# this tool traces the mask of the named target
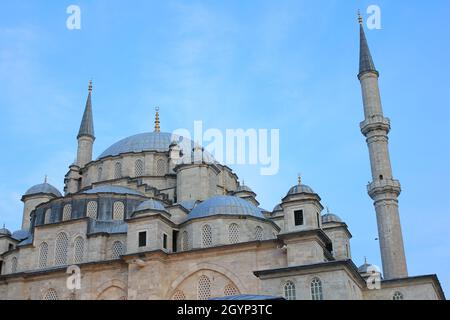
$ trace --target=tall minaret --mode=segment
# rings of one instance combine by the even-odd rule
[[[400,182],[393,178],[388,146],[388,134],[390,130],[390,120],[383,115],[378,83],[379,73],[375,68],[365,36],[362,19],[359,14],[360,34],[360,64],[358,78],[361,84],[364,108],[365,120],[360,124],[361,130],[366,139],[369,151],[373,181],[368,186],[368,194],[373,199],[376,212],[384,279],[390,279],[407,277],[407,268],[397,199],[401,191]]]
[[[77,155],[76,165],[81,168],[83,167],[92,160],[92,152],[94,140],[95,140],[92,110],[91,98],[92,90],[92,79],[89,83],[88,95],[84,112],[82,120],[77,138],[78,142],[78,146]]]

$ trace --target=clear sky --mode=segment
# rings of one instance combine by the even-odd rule
[[[265,1],[258,0],[220,1],[124,1],[112,0],[30,1],[0,1],[0,221],[12,230],[20,227],[22,212],[21,195],[32,185],[42,182],[46,173],[50,182],[62,191],[64,175],[76,156],[76,137],[86,99],[88,80],[94,79],[93,106],[96,136],[94,157],[119,139],[138,133],[152,131],[154,106],[161,106],[161,126],[163,131],[192,127],[195,120],[202,120],[206,127],[224,130],[228,128],[280,128],[280,172],[273,176],[260,176],[259,167],[234,166],[235,171],[257,194],[262,207],[272,209],[297,180],[297,173],[302,172],[303,181],[320,194],[323,203],[347,222],[353,235],[352,254],[356,265],[362,264],[366,255],[370,262],[381,266],[374,209],[366,191],[366,184],[371,178],[367,147],[358,127],[363,117],[358,71],[359,31],[356,16],[358,7],[364,12],[369,5],[376,4],[381,8],[381,30],[366,30],[375,65],[380,72],[380,85],[385,115],[391,118],[390,146],[394,175],[401,183],[400,210],[409,271],[413,275],[437,273],[448,295],[450,287],[450,147],[449,63],[450,31],[448,23],[450,3],[444,0],[426,1]],[[68,30],[66,9],[71,3],[81,7],[81,30]]]

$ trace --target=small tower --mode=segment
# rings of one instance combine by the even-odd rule
[[[365,120],[360,124],[361,132],[365,136],[369,151],[373,181],[368,186],[368,194],[374,201],[377,219],[381,255],[383,267],[383,273],[386,279],[408,277],[407,268],[397,199],[401,191],[400,183],[393,178],[388,146],[388,134],[390,130],[390,119],[384,118],[378,84],[379,73],[375,68],[365,35],[361,16],[359,14],[360,34],[360,62],[358,78],[361,84],[364,108]]]
[[[89,83],[88,94],[87,100],[79,131],[77,138],[78,142],[78,146],[77,155],[76,165],[80,168],[82,168],[88,163],[92,160],[92,154],[93,144],[95,139],[94,130],[92,110],[91,96],[92,92],[92,79]]]

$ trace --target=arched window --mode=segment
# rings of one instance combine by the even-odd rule
[[[63,208],[63,212],[62,221],[66,221],[71,219],[72,209],[72,205],[70,204],[66,204]]]
[[[204,248],[209,247],[211,247],[213,242],[212,241],[212,230],[210,225],[207,224],[202,227],[202,243]]]
[[[86,216],[93,219],[97,219],[97,211],[98,205],[96,201],[90,201],[87,203],[86,210]]]
[[[135,162],[135,176],[138,177],[143,176],[144,174],[144,164],[143,160],[139,159],[138,158]]]
[[[161,159],[157,160],[157,167],[156,165],[157,171],[157,175],[160,176],[161,176],[166,174],[166,167],[165,160]]]
[[[51,217],[51,209],[47,209],[45,212],[44,220],[44,224],[46,224],[50,223]]]
[[[172,299],[173,300],[186,300],[186,297],[183,291],[179,290],[178,290],[173,294]]]
[[[393,296],[393,300],[404,300],[404,297],[402,293],[398,291],[396,292],[395,292]]]
[[[114,179],[118,179],[122,177],[122,166],[120,162],[116,162],[114,168]]]
[[[84,239],[80,236],[76,238],[74,242],[74,263],[82,263],[84,259]]]
[[[67,259],[68,241],[68,237],[66,233],[62,232],[57,235],[56,239],[55,252],[55,264],[58,265],[66,265],[67,263]]]
[[[39,257],[38,264],[39,268],[43,268],[47,267],[48,251],[48,245],[46,242],[42,242],[39,248]]]
[[[18,265],[18,261],[17,257],[13,257],[11,260],[11,273],[16,273],[17,271]]]
[[[235,223],[231,223],[229,227],[229,242],[232,244],[238,243],[239,241],[239,226]]]
[[[123,202],[119,201],[118,201],[114,203],[113,208],[113,220],[123,220],[124,218],[124,206]]]
[[[98,168],[97,177],[97,181],[101,181],[102,179],[103,168],[101,167]]]
[[[255,229],[255,240],[259,241],[263,240],[263,228],[259,226],[258,225]]]
[[[203,275],[199,278],[198,282],[198,286],[197,291],[198,300],[206,300],[210,298],[211,296],[211,282],[209,278],[207,276]]]
[[[45,294],[44,294],[42,299],[45,300],[58,300],[58,296],[56,291],[54,290],[56,289],[50,289],[48,290],[47,290]]]
[[[295,284],[291,281],[287,281],[284,286],[284,295],[285,299],[290,300],[296,300],[296,291]]]
[[[234,296],[239,294],[240,293],[239,291],[233,283],[230,283],[226,285],[224,289],[224,295],[227,296]]]
[[[115,241],[112,246],[111,249],[111,258],[114,259],[119,259],[121,255],[124,255],[125,253],[125,249],[123,243],[120,241]]]
[[[320,279],[318,278],[314,278],[311,282],[310,287],[312,300],[323,300],[323,294],[322,283]]]
[[[182,250],[185,251],[189,250],[189,235],[187,231],[184,231],[182,235]]]

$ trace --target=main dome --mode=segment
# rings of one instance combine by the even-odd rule
[[[169,150],[169,147],[174,140],[180,144],[188,142],[193,146],[192,141],[186,138],[169,133],[161,132],[151,132],[149,133],[143,133],[131,136],[121,140],[115,143],[105,150],[98,158],[99,159],[110,156],[116,156],[123,153],[131,153],[129,152],[137,153],[145,151],[165,152]]]

